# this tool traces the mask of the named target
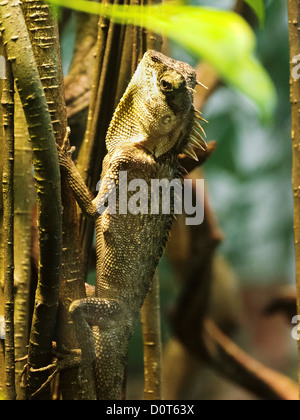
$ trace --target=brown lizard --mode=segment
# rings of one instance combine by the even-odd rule
[[[106,145],[108,152],[104,160],[99,193],[94,200],[81,178],[71,158],[74,148],[70,148],[68,136],[59,152],[60,164],[67,174],[69,183],[82,210],[88,215],[96,219],[96,240],[97,262],[95,296],[75,301],[71,304],[70,309],[81,351],[82,362],[95,364],[95,380],[98,399],[120,399],[121,390],[129,343],[135,323],[148,291],[155,271],[167,241],[174,217],[172,209],[168,214],[152,214],[150,208],[145,213],[122,211],[133,196],[133,192],[128,191],[128,197],[122,202],[120,187],[120,174],[126,173],[126,185],[137,179],[145,181],[149,187],[144,197],[150,201],[150,180],[181,179],[182,173],[177,154],[183,153],[197,159],[193,146],[206,150],[206,144],[201,135],[202,128],[199,123],[200,115],[193,107],[193,92],[197,83],[194,69],[185,63],[174,60],[154,51],[148,51],[144,56],[130,82],[127,89],[114,114],[106,136]],[[113,212],[109,201],[114,196],[116,205]]]

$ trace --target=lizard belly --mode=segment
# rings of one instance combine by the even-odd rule
[[[130,306],[131,310],[135,309],[139,310],[146,296],[151,281],[160,258],[161,258],[168,233],[172,223],[173,215],[119,215],[117,216],[112,216],[112,225],[114,217],[118,218],[118,232],[113,232],[113,229],[97,233],[97,260],[99,263],[97,269],[97,275],[99,279],[96,292],[98,297],[116,297]],[[125,234],[118,234],[122,230]]]
[[[104,164],[108,167],[105,174],[107,179],[116,181],[116,203],[115,212],[110,211],[109,205],[96,222],[97,281],[96,292],[98,297],[117,298],[125,301],[127,306],[130,305],[131,309],[139,310],[148,291],[150,283],[168,238],[173,219],[172,189],[170,195],[170,209],[169,214],[153,214],[151,204],[152,180],[173,180],[178,172],[178,161],[173,161],[162,164],[158,163],[152,155],[129,145],[126,149],[123,145],[121,150],[116,149],[112,155],[107,155]],[[137,191],[132,191],[130,184],[139,180],[143,187],[137,187],[138,192],[142,194],[146,204],[140,212],[133,214],[130,202]],[[126,214],[120,214],[121,203],[124,210],[124,191],[121,191],[120,172],[126,173],[126,189],[125,202]],[[159,207],[162,200],[162,191],[158,194]],[[110,167],[109,162],[114,162],[114,166]],[[141,195],[139,203],[141,207]]]
[[[96,297],[108,299],[117,302],[121,313],[114,327],[104,332],[100,327],[95,327],[94,332],[97,356],[96,363],[99,376],[96,380],[100,398],[119,398],[129,344],[137,318],[149,289],[155,271],[162,254],[172,225],[173,217],[172,211],[168,214],[152,214],[149,207],[147,214],[118,214],[119,202],[116,214],[111,214],[108,210],[103,213],[96,222],[97,276]],[[160,172],[153,170],[152,162],[147,165],[147,160],[143,159],[142,164],[136,163],[128,171],[128,183],[133,179],[145,179],[149,186],[152,178],[161,178],[173,179],[175,171],[166,166]],[[128,202],[133,195],[128,193]],[[152,189],[148,188],[149,194]],[[144,173],[148,174],[147,179]],[[151,203],[150,196],[148,202]]]

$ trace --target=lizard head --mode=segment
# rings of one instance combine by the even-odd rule
[[[175,154],[184,153],[189,156],[197,159],[193,146],[200,147],[206,150],[206,144],[199,132],[205,133],[197,120],[202,119],[193,106],[193,97],[194,89],[197,83],[195,70],[188,64],[169,58],[158,52],[151,50],[145,53],[113,117],[112,123],[114,136],[118,130],[120,138],[123,130],[123,139],[145,149],[157,158],[169,152]],[[108,151],[110,146],[108,135],[107,142]],[[122,114],[122,122],[120,119]]]

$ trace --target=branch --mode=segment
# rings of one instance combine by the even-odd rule
[[[14,188],[15,214],[14,229],[15,283],[15,355],[16,359],[22,358],[27,352],[29,333],[29,324],[32,314],[29,309],[30,308],[31,272],[31,212],[34,201],[34,187],[32,169],[32,150],[29,141],[29,136],[26,122],[19,95],[16,91],[15,94],[15,113],[14,124],[15,146]],[[26,398],[26,393],[24,388],[20,386],[21,379],[25,362],[16,364],[16,387],[18,400],[22,400]]]
[[[222,238],[206,196],[204,201],[205,209],[205,219],[201,226],[192,226],[186,233],[187,239],[181,234],[183,245],[188,250],[188,254],[176,260],[176,254],[173,249],[173,257],[183,280],[183,288],[172,321],[174,331],[181,342],[198,360],[207,362],[215,370],[246,389],[256,394],[259,398],[283,400],[295,399],[295,384],[287,377],[267,368],[245,353],[224,334],[210,318],[209,310],[210,300],[210,287],[214,279],[212,265],[216,247]],[[192,173],[194,177],[199,178],[199,174]],[[169,248],[169,256],[172,256],[172,249]],[[194,190],[194,200],[197,197]],[[175,251],[180,254],[180,249]]]
[[[298,77],[293,77],[293,67],[295,64],[295,57],[299,56],[300,50],[300,0],[288,0],[289,35],[290,39],[290,53],[291,67],[290,90],[292,113],[292,130],[293,152],[293,180],[294,202],[294,234],[295,246],[296,268],[296,281],[298,308],[298,314],[300,314],[300,104],[300,85]],[[299,363],[298,368],[299,382],[300,384],[300,341],[298,341]]]
[[[259,397],[268,400],[298,400],[296,383],[289,378],[265,366],[247,354],[228,338],[217,326],[211,319],[204,322],[203,334],[200,345],[206,361],[215,369],[229,379],[242,386]]]
[[[0,399],[4,399],[5,390],[5,373],[4,350],[4,339],[3,335],[4,325],[4,277],[4,260],[3,262],[4,254],[3,249],[4,245],[3,234],[3,206],[2,185],[3,163],[3,151],[4,147],[3,142],[3,110],[0,104],[0,328],[2,332],[0,342]],[[0,55],[3,56],[4,52],[2,40],[0,35]],[[0,101],[2,96],[3,80],[4,79],[0,79]]]
[[[161,389],[161,360],[162,354],[161,331],[160,306],[159,287],[159,280],[158,271],[157,271],[153,278],[152,286],[147,296],[141,311],[141,318],[143,335],[144,353],[144,373],[145,379],[144,392],[146,400],[162,400]]]
[[[99,18],[97,15],[90,15],[85,13],[75,12],[76,20],[75,32],[76,30],[74,49],[73,55],[69,71],[64,80],[66,104],[67,106],[67,116],[75,125],[76,119],[81,118],[80,114],[88,108],[91,97],[91,87],[93,78],[95,63],[95,49],[96,47],[98,22]]]
[[[6,64],[6,78],[3,85],[2,104],[3,109],[4,147],[3,176],[3,218],[4,234],[3,238],[4,242],[4,289],[5,311],[5,361],[6,379],[5,384],[6,388],[5,399],[10,400],[16,399],[15,378],[15,355],[14,332],[14,190],[13,186],[14,168],[14,86],[10,63]]]

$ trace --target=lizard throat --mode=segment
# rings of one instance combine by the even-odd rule
[[[138,143],[141,146],[154,156],[156,158],[158,158],[163,155],[167,153],[173,148],[175,143],[177,142],[173,138],[167,135],[165,135],[158,138],[153,138],[149,137]]]

